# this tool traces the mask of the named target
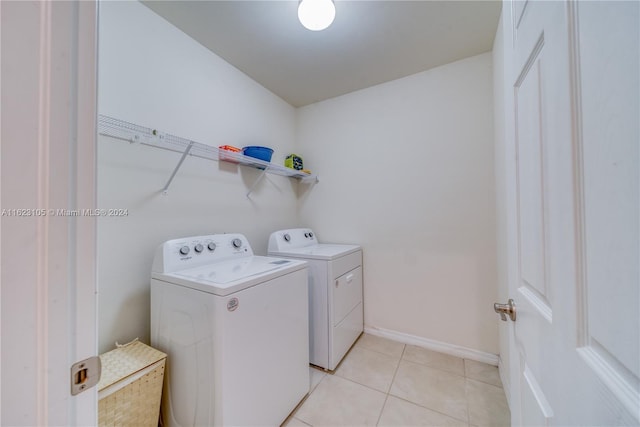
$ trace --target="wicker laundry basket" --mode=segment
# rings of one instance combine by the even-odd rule
[[[158,422],[166,358],[166,354],[137,341],[135,341],[101,355],[102,375],[98,387],[98,418],[99,426],[141,426],[158,427]]]

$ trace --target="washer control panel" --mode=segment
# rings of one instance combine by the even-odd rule
[[[164,273],[201,266],[207,264],[219,262],[241,257],[249,257],[254,255],[252,249],[244,235],[243,234],[219,234],[189,237],[167,241],[158,247],[154,259],[152,271]]]
[[[267,250],[276,252],[288,249],[317,245],[318,243],[315,233],[311,229],[305,228],[300,228],[296,229],[290,229],[277,231],[271,234]]]

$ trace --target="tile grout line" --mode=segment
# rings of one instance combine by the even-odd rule
[[[501,390],[504,390],[504,388],[488,382],[476,379],[477,378],[469,377],[464,377],[472,381],[478,382],[484,385],[490,386]]]
[[[474,361],[470,359],[464,359],[463,357],[463,362],[465,375],[464,376],[469,379],[475,381],[480,382],[484,384],[490,385],[504,390],[504,387],[500,378],[500,384],[502,385],[498,385],[488,382],[487,380],[483,380],[469,376],[467,373],[466,362],[468,360],[472,362],[482,363],[484,362],[480,362]],[[491,366],[493,365],[488,365]]]
[[[392,387],[396,377],[401,362],[406,348],[406,344],[404,344],[399,358],[397,364],[391,383],[390,383],[386,393],[385,394],[385,399],[381,408],[380,413],[376,422],[376,426],[378,426],[380,422],[381,417],[384,410],[387,402],[390,395],[390,391]]]
[[[321,373],[322,375],[322,377],[314,387],[310,390],[309,395],[311,395],[319,385],[326,377],[329,374],[325,371],[322,371],[318,369],[314,368],[310,366],[310,369],[314,369],[313,370]]]
[[[323,381],[326,377],[331,376],[336,378],[354,384],[358,386],[364,387],[372,391],[385,395],[385,400],[382,408],[384,408],[384,404],[389,394],[381,391],[370,386],[363,384],[357,382],[348,378],[343,377],[334,373],[327,373]],[[301,403],[300,403],[298,408],[292,413],[294,415],[290,418],[295,418],[310,426],[311,427],[315,427],[311,424],[309,424],[300,418],[296,418],[297,411],[308,398],[310,398],[312,393],[309,393]],[[382,409],[378,419],[378,421],[381,415]]]
[[[321,379],[300,404],[304,403],[316,390],[320,383],[324,382],[329,375],[352,383],[366,388],[373,391],[384,394],[384,399],[375,426],[379,425],[389,397],[391,396],[407,403],[464,423],[469,427],[473,427],[470,420],[469,383],[473,381],[492,388],[500,389],[504,392],[504,388],[482,380],[469,377],[469,370],[465,358],[461,358],[463,366],[462,375],[422,363],[403,359],[406,353],[409,345],[402,343],[402,347],[391,381],[385,392],[354,380],[342,376],[337,374],[337,368],[334,372],[323,371],[318,369],[318,372],[323,374]],[[442,412],[398,396],[391,394],[391,390],[396,379],[402,361],[442,372],[458,377],[464,378],[464,395],[467,415],[466,420],[462,420],[447,413]],[[391,358],[396,358],[394,356],[386,352],[364,346],[360,343],[356,342],[349,352],[358,346],[361,350],[367,350],[379,355]],[[290,420],[295,419],[306,426],[314,427],[301,419],[296,417],[299,407],[291,414]]]
[[[344,380],[357,385],[360,386],[364,387],[370,390],[383,394],[389,394],[384,392],[369,385],[360,383],[352,379],[344,377],[340,375],[334,374],[327,374],[333,376],[333,377],[341,379],[339,380]]]
[[[462,420],[450,414],[428,407],[416,402],[414,402],[405,398],[388,393],[390,395],[394,397],[403,401],[419,407],[442,415],[455,420],[466,423],[468,427],[470,425],[468,411],[468,401],[466,393],[466,377],[462,377],[465,381],[465,401],[467,408],[467,420]],[[433,369],[453,375],[459,377],[461,376],[453,373],[436,368],[428,366],[418,362],[414,362],[404,359],[403,360],[404,353],[404,349],[400,361],[400,362],[404,361],[412,364]],[[399,364],[397,369],[392,382],[395,381],[395,376],[399,368]],[[385,402],[386,405],[386,399]]]
[[[404,359],[404,355],[406,351],[408,344],[403,344],[403,349],[400,355],[400,359],[396,368],[391,384],[387,393],[386,394],[383,409],[387,402],[389,395],[414,405],[443,415],[450,418],[466,423],[468,427],[471,426],[470,417],[469,400],[467,392],[467,384],[468,380],[474,381],[503,390],[504,388],[487,382],[485,381],[473,378],[467,376],[467,365],[465,361],[469,359],[461,358],[462,362],[463,371],[462,375],[433,366],[422,363]],[[451,415],[408,400],[398,396],[392,395],[390,391],[398,371],[400,363],[403,361],[447,373],[464,379],[465,399],[467,413],[466,420],[462,420]],[[391,355],[379,351],[365,346],[364,347],[361,343],[360,348],[391,357]],[[364,384],[342,377],[343,378],[373,390],[380,391]],[[381,411],[377,424],[379,423],[383,411]]]
[[[300,419],[295,417],[292,417],[290,421],[294,419],[298,421],[306,426],[313,427],[312,425],[307,423]]]
[[[372,352],[378,355],[384,356],[391,359],[394,359],[399,356],[391,354],[383,352],[367,347],[360,345],[358,346],[354,346],[354,349],[358,349],[356,350],[363,351],[361,350]],[[403,349],[399,357],[402,358],[402,356],[404,352],[404,346]],[[345,358],[346,360],[346,355]],[[337,368],[336,371],[337,373]]]
[[[358,347],[358,348],[374,352],[378,354],[384,355],[390,357],[394,357],[396,356],[388,353],[387,353],[371,348],[365,346],[361,344]],[[401,359],[404,353],[404,349],[406,346],[405,344],[401,344],[403,345],[403,349],[400,355]],[[356,347],[355,344],[354,347]]]
[[[459,378],[467,379],[465,378],[468,378],[464,375],[462,375],[436,367],[419,362],[412,361],[410,360],[404,359],[405,362],[435,370],[441,372],[455,376]]]
[[[471,359],[467,359],[463,357],[459,357],[418,346],[413,345],[415,347],[432,352],[449,356],[463,360],[463,373],[462,375],[431,365],[406,359],[405,360],[412,363],[424,366],[464,378],[467,378],[503,389],[505,388],[501,385],[499,386],[489,382],[467,376],[466,369],[466,360],[483,364],[490,366],[494,366],[489,364]],[[395,357],[393,355],[359,344],[360,348],[391,357]],[[403,349],[400,356],[402,360],[407,346],[412,344],[406,344],[396,341],[388,339],[388,340],[398,344],[403,344]],[[353,347],[356,347],[360,340],[358,339]]]
[[[408,359],[404,359],[408,362],[423,366],[443,372],[458,376],[459,377],[466,378],[465,359],[461,357],[455,356],[418,346],[414,346],[421,350],[425,350],[432,353],[435,353],[451,357],[451,358],[460,359],[462,362],[463,372],[461,376],[458,372],[453,372],[431,364],[417,361]]]
[[[463,363],[465,382],[465,397],[467,417],[467,425],[471,426],[470,407],[469,403],[468,386],[467,367],[465,361],[465,359],[463,359]]]
[[[296,417],[297,413],[306,401],[310,398],[312,394],[317,388],[325,379],[328,373],[312,367],[310,365],[309,368],[315,370],[324,374],[320,381],[314,386],[316,387],[310,388],[309,392],[298,404],[285,420],[282,425],[288,424],[294,418],[306,425],[313,427],[312,425],[307,423],[299,418]]]
[[[470,424],[469,422],[461,419],[449,414],[423,405],[406,399],[402,397],[390,394],[388,395],[391,396],[397,399],[410,404],[429,411],[433,412],[451,419],[468,424]]]
[[[463,360],[463,370],[464,374],[462,376],[454,373],[418,362],[416,362],[404,359],[404,355],[408,344],[403,344],[403,348],[390,386],[388,392],[386,393],[383,410],[389,396],[392,396],[406,402],[431,411],[438,413],[442,415],[465,423],[469,426],[470,425],[469,416],[468,400],[466,392],[466,369],[464,365],[464,358],[460,358]],[[465,379],[465,400],[467,408],[467,420],[462,420],[451,415],[403,398],[390,393],[390,391],[398,371],[400,364],[403,360],[408,363],[414,364],[443,372]],[[380,390],[347,378],[339,376],[341,378],[359,385],[363,386],[372,390],[380,392]],[[371,349],[362,346],[361,348],[391,357],[390,355]],[[382,414],[382,410],[376,424],[376,426],[379,422]]]
[[[465,399],[467,406],[467,420],[462,420],[451,415],[426,406],[420,404],[406,399],[402,397],[390,394],[390,390],[399,369],[400,364],[403,360],[406,362],[412,363],[417,365],[424,366],[444,372],[450,373],[459,377],[459,375],[454,374],[450,372],[422,364],[418,362],[414,362],[404,359],[403,359],[406,347],[406,344],[401,354],[400,359],[392,380],[391,386],[389,387],[389,391],[385,400],[385,406],[389,396],[393,396],[393,397],[408,403],[419,407],[442,415],[455,420],[463,422],[470,426],[469,416],[468,401],[466,393],[466,376],[462,376],[465,378]],[[378,424],[381,417],[382,413],[378,419]],[[463,366],[464,364],[464,358],[463,360]],[[464,370],[466,375],[466,368],[465,370]],[[384,404],[383,407],[384,410]]]
[[[399,396],[393,395],[389,393],[393,397],[408,403],[419,407],[442,415],[455,420],[459,421],[464,422],[469,426],[470,424],[468,418],[468,400],[466,397],[466,381],[465,382],[465,400],[467,404],[467,420],[462,420],[451,415],[443,412],[423,405],[409,400],[405,398]],[[411,363],[422,366],[425,366],[432,369],[437,369],[417,362],[414,362],[404,359],[405,362]],[[404,349],[401,357],[400,362],[402,362],[404,354]],[[399,364],[394,375],[394,381],[396,373],[399,368]],[[438,369],[443,372],[448,372],[442,370]],[[457,375],[452,373],[451,373],[453,375]]]

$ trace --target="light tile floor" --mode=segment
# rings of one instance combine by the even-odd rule
[[[497,367],[440,353],[370,335],[364,333],[332,375],[310,367],[311,383],[311,392],[307,398],[284,424],[288,427],[330,426],[510,426],[510,415]]]

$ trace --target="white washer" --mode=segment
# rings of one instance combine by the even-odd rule
[[[259,256],[255,256],[245,237],[240,234],[220,234],[185,238],[167,241],[158,248],[153,263],[151,278],[151,344],[168,354],[162,409],[164,424],[170,426],[279,426],[309,391],[307,262]]]
[[[268,250],[269,255],[285,257],[289,259],[303,259],[309,263],[309,315],[310,363],[328,370],[334,370],[349,349],[363,331],[362,253],[359,245],[331,244],[320,244],[311,229],[300,228],[276,231],[272,233],[269,239]]]

